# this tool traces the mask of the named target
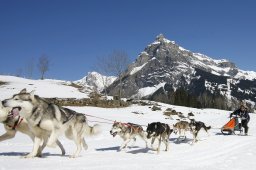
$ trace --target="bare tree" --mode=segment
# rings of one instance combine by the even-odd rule
[[[111,74],[118,77],[119,81],[119,99],[121,99],[122,95],[122,84],[123,72],[127,69],[129,62],[129,58],[126,52],[122,51],[115,51],[111,54],[110,54],[107,61],[105,61],[108,69]]]
[[[110,75],[118,77],[119,83],[119,95],[118,93],[119,99],[121,99],[122,91],[122,80],[124,71],[127,69],[129,62],[129,58],[127,54],[123,51],[113,51],[110,55],[102,57],[97,57],[96,63],[95,66],[96,71],[105,76],[101,76],[104,87],[104,92],[106,96],[107,94],[107,93],[106,89],[108,84],[109,84],[110,80],[108,77]]]
[[[22,77],[23,71],[23,69],[22,68],[18,68],[16,71],[16,77]]]
[[[39,59],[38,66],[38,68],[41,74],[41,78],[43,81],[45,73],[49,70],[49,66],[50,62],[48,57],[46,55],[42,55]]]
[[[26,64],[25,68],[28,78],[32,78],[33,77],[34,67],[34,58],[30,58],[27,64]]]
[[[100,73],[101,76],[100,77],[103,84],[103,91],[105,95],[106,96],[107,96],[107,92],[106,90],[108,83],[109,85],[110,80],[108,76],[110,73],[110,68],[108,67],[107,60],[108,62],[108,57],[104,57],[106,56],[102,57],[97,57],[95,66],[95,70],[99,73]]]

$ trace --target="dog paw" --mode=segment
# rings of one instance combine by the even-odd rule
[[[193,146],[195,142],[191,141],[189,144],[192,146]]]
[[[87,150],[88,149],[88,145],[84,145],[84,150]]]
[[[124,150],[124,147],[120,147],[117,151],[118,152],[120,152]]]
[[[30,158],[34,158],[36,156],[32,154],[28,154],[24,156],[21,156],[21,158],[26,158],[24,159]]]
[[[79,156],[77,155],[70,155],[69,158],[77,158]]]

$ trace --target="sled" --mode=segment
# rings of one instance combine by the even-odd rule
[[[221,129],[222,134],[227,135],[236,134],[236,131],[239,131],[240,134],[242,130],[239,128],[239,124],[238,117],[234,117],[230,119],[230,121],[225,124]]]

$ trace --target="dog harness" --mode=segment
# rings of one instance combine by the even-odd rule
[[[114,123],[119,123],[126,126],[130,128],[130,133],[132,133],[132,131],[137,132],[138,132],[142,129],[141,128],[139,125],[128,123],[116,122]]]

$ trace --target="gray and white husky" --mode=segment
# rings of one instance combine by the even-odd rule
[[[185,121],[181,121],[177,122],[177,123],[173,125],[174,132],[176,135],[178,131],[179,132],[179,136],[177,140],[179,141],[179,140],[183,138],[184,139],[186,139],[186,131],[188,131],[192,132],[190,126],[189,122]]]
[[[2,141],[14,138],[17,132],[20,132],[29,136],[32,140],[33,142],[34,138],[34,134],[30,131],[27,121],[20,116],[19,115],[20,108],[18,107],[13,108],[5,107],[2,105],[2,101],[0,101],[0,122],[4,124],[4,127],[6,131],[7,132],[0,136],[0,142],[2,142]],[[46,142],[44,142],[42,146],[41,145],[38,151],[37,156],[41,156],[41,153],[45,146],[46,146]],[[62,151],[62,155],[65,155],[65,150],[60,142],[57,139],[57,144],[61,150]],[[47,139],[44,140],[47,141]]]
[[[28,93],[24,88],[20,93],[16,94],[11,98],[3,101],[3,105],[6,107],[20,107],[21,110],[19,112],[20,116],[26,119],[28,123],[29,127],[34,135],[34,144],[32,152],[25,157],[35,157],[39,148],[40,144],[46,139],[48,139],[47,146],[54,146],[59,136],[65,133],[66,137],[75,141],[77,149],[71,157],[78,157],[83,147],[87,150],[87,145],[84,140],[85,135],[93,135],[97,133],[99,129],[97,125],[90,127],[87,122],[85,115],[63,107],[48,102],[42,98],[34,94],[34,91]]]
[[[140,136],[145,142],[146,143],[146,147],[148,147],[147,141],[146,134],[142,127],[139,125],[131,123],[125,123],[117,122],[115,121],[112,126],[112,130],[111,128],[110,133],[114,138],[117,135],[119,135],[124,141],[120,147],[119,151],[127,147],[127,144],[133,139],[134,143],[136,140],[135,136]]]

